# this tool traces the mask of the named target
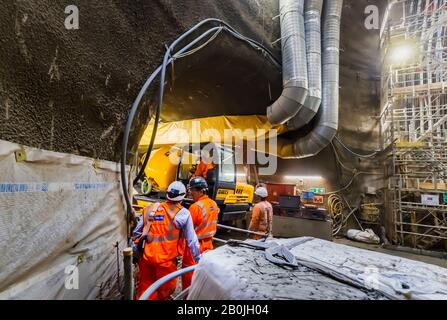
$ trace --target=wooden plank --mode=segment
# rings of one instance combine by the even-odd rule
[[[422,92],[432,90],[443,90],[445,86],[443,82],[438,82],[440,83],[425,84],[412,86],[404,87],[397,87],[393,89],[393,94],[396,95],[403,95],[410,94],[418,92]]]
[[[421,188],[419,189],[430,190],[446,190],[447,192],[447,184],[445,183],[437,183],[436,187],[435,184],[428,182],[423,182],[425,183],[420,183],[419,187]]]

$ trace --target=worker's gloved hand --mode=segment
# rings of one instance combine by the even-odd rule
[[[136,248],[139,253],[142,253],[144,251],[144,247],[147,240],[148,240],[148,236],[143,234],[139,239],[138,244],[137,242]]]

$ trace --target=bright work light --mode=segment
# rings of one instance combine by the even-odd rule
[[[396,46],[391,49],[390,56],[390,62],[393,64],[404,64],[410,62],[416,58],[417,48],[415,44],[409,43],[403,43],[401,44]]]

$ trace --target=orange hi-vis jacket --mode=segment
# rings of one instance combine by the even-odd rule
[[[263,201],[256,204],[253,209],[251,221],[249,226],[249,230],[262,233],[272,233],[273,213],[273,209],[271,204],[267,201]],[[258,240],[263,238],[259,235],[253,235],[253,239]]]
[[[216,203],[206,195],[199,199],[196,203],[192,204],[189,208],[197,236],[199,240],[201,253],[213,249],[212,237],[216,234],[219,209]],[[188,247],[185,247],[183,258],[183,267],[191,266],[195,264],[195,262]],[[181,278],[188,283],[187,278],[191,278],[192,273]]]
[[[200,161],[200,162],[197,166],[197,167],[196,171],[192,177],[202,177],[206,179],[209,177],[207,177],[208,171],[215,169],[215,164],[211,162],[212,163],[206,163],[202,161]]]
[[[175,216],[183,207],[179,204],[174,205],[166,203],[158,203],[145,208],[143,212],[143,220],[144,222],[143,235],[147,234],[148,238],[144,248],[143,258],[151,263],[158,264],[162,264],[172,260],[179,256],[183,250],[180,246],[182,242],[179,242],[181,235],[181,231],[176,226],[174,220]],[[148,226],[147,220],[148,216],[150,222]],[[149,215],[146,214],[149,210]]]
[[[195,229],[200,245],[200,252],[202,253],[209,250],[213,250],[213,246],[212,237],[216,234],[219,209],[215,201],[214,201],[205,195],[201,197],[198,201],[193,204],[189,208]],[[183,256],[182,267],[185,268],[196,264],[188,247],[186,248]],[[193,273],[191,272],[186,274],[182,275],[182,288],[184,290],[190,286],[192,281]]]
[[[213,200],[206,195],[202,197],[190,207],[190,211],[194,222],[199,222],[195,226],[196,233],[199,241],[212,238],[216,234],[219,210],[219,208],[214,200]]]

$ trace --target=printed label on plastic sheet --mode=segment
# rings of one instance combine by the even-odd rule
[[[78,299],[85,300],[110,298],[116,288],[118,267],[122,275],[123,269],[121,256],[117,257],[127,245],[127,237],[124,205],[122,199],[119,181],[119,164],[95,159],[25,147],[0,140],[0,242],[4,244],[0,258],[0,299],[18,299],[59,300]],[[21,150],[26,154],[26,161],[16,162],[15,152]]]

